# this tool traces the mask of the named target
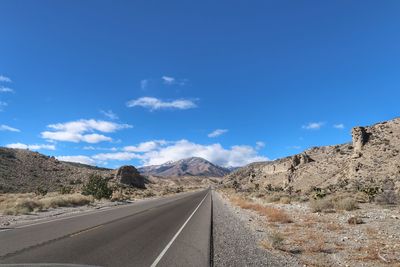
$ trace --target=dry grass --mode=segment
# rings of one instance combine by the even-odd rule
[[[285,240],[283,235],[280,233],[275,231],[275,232],[270,233],[268,237],[268,240],[265,240],[261,241],[261,246],[262,246],[267,249],[275,249],[284,250],[283,245],[284,240]]]
[[[291,203],[291,199],[288,197],[281,197],[279,202],[282,204],[290,204]]]
[[[311,208],[312,212],[323,212],[332,210],[334,207],[333,203],[331,199],[319,199],[317,200],[311,200],[309,204],[310,208]]]
[[[333,202],[334,204],[334,208],[337,210],[342,210],[351,211],[357,209],[358,209],[358,205],[356,201],[352,198],[348,197],[347,198],[339,199]]]
[[[69,195],[50,194],[44,197],[38,196],[33,195],[35,194],[5,194],[0,196],[0,213],[6,215],[11,215],[28,214],[34,211],[41,211],[46,210],[50,208],[79,206],[86,205],[93,202],[93,198],[79,194],[67,194]]]
[[[335,198],[324,198],[310,201],[309,205],[310,207],[313,212],[332,212],[335,210],[342,210],[351,211],[359,208],[356,200],[350,197],[340,198],[341,197],[337,197]]]
[[[244,209],[247,209],[255,211],[260,215],[267,217],[269,222],[286,223],[291,223],[292,221],[286,212],[280,209],[272,207],[264,206],[244,199],[239,197],[235,197],[231,199],[233,203]]]
[[[341,224],[335,223],[328,223],[326,226],[327,230],[332,231],[340,231],[344,229],[345,228],[340,225]]]
[[[281,198],[283,197],[282,193],[273,193],[266,195],[264,198],[266,202],[271,203],[280,202]]]

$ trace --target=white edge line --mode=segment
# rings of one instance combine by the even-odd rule
[[[179,235],[182,231],[186,225],[190,220],[202,204],[208,195],[209,193],[208,191],[206,195],[193,212],[184,223],[178,231],[174,236],[163,250],[151,265],[150,267],[156,267],[157,265],[160,261],[167,251],[171,246],[175,240]]]

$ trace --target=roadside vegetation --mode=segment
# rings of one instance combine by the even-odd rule
[[[32,216],[37,212],[42,212],[64,207],[75,207],[103,205],[109,201],[116,202],[122,202],[133,201],[140,199],[154,197],[166,196],[199,189],[207,186],[202,179],[191,183],[186,183],[184,180],[172,181],[165,179],[155,182],[149,182],[146,189],[116,183],[99,175],[90,175],[87,181],[81,181],[78,183],[72,183],[65,185],[60,185],[57,191],[51,192],[44,186],[38,186],[32,193],[6,193],[0,194],[0,215],[12,215],[12,216],[33,214]],[[118,203],[112,205],[118,205]]]
[[[13,215],[28,214],[35,211],[43,211],[47,210],[51,208],[66,207],[73,207],[87,205],[93,202],[95,200],[93,198],[88,196],[84,196],[78,193],[71,194],[65,195],[61,195],[57,193],[49,193],[44,196],[38,195],[31,193],[25,194],[5,194],[0,196],[0,213],[4,215]]]
[[[250,220],[265,232],[264,239],[260,240],[260,247],[279,253],[289,254],[297,258],[306,266],[400,266],[400,209],[399,196],[389,181],[387,184],[381,187],[366,184],[347,190],[322,189],[313,187],[306,192],[295,191],[289,188],[274,187],[270,185],[263,188],[259,186],[244,190],[239,186],[232,188],[222,188],[218,191],[234,205],[259,216],[259,220]]]

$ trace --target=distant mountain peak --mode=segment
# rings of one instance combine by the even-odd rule
[[[172,162],[168,162],[160,165],[146,166],[138,169],[143,175],[151,175],[165,177],[195,176],[222,177],[230,173],[229,169],[216,165],[205,159],[200,157],[189,157]]]

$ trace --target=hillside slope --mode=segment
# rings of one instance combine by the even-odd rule
[[[353,127],[352,132],[352,143],[332,146],[314,147],[296,155],[272,161],[251,164],[232,173],[224,179],[225,186],[238,188],[240,190],[254,190],[254,188],[269,188],[274,187],[305,191],[310,190],[314,187],[324,188],[347,187],[365,187],[372,184],[383,186],[389,179],[398,191],[400,187],[400,117],[392,120],[367,127]]]
[[[31,192],[35,190],[39,187],[44,187],[51,191],[56,190],[62,185],[66,185],[78,183],[82,183],[88,179],[91,174],[99,174],[105,177],[112,177],[114,171],[110,169],[100,168],[87,165],[59,161],[53,157],[49,157],[36,152],[28,151],[30,150],[15,149],[0,147],[0,193],[9,192]]]

